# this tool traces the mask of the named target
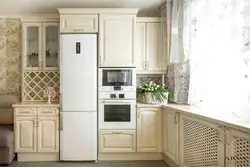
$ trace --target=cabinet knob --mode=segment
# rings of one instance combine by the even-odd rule
[[[74,32],[83,32],[85,30],[83,29],[74,29]]]

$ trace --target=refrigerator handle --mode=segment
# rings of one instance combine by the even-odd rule
[[[62,115],[64,114],[60,113],[60,117],[59,120],[60,118],[59,127],[60,131],[63,131],[63,126]]]

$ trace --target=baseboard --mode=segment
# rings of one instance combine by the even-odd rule
[[[18,153],[17,156],[17,161],[59,161],[59,154],[57,153]]]
[[[108,153],[104,154],[105,153],[101,154],[98,154],[98,159],[99,161],[110,160],[163,160],[163,156],[162,153]]]
[[[165,155],[163,153],[163,159],[165,163],[171,167],[180,167],[174,162],[172,161],[174,160],[172,160]]]

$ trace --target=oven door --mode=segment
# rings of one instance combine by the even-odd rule
[[[99,86],[136,86],[136,73],[135,68],[100,68],[99,71],[99,82],[100,82]]]
[[[100,101],[99,110],[99,129],[136,129],[136,101],[134,100],[102,100]]]

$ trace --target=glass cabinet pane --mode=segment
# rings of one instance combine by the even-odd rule
[[[27,27],[27,37],[26,41],[27,45],[26,44],[27,58],[26,67],[38,67],[39,57],[39,27],[35,26],[31,26]]]
[[[59,38],[58,30],[58,26],[47,26],[45,31],[46,33],[46,44],[45,63],[45,67],[58,67],[58,36]]]

